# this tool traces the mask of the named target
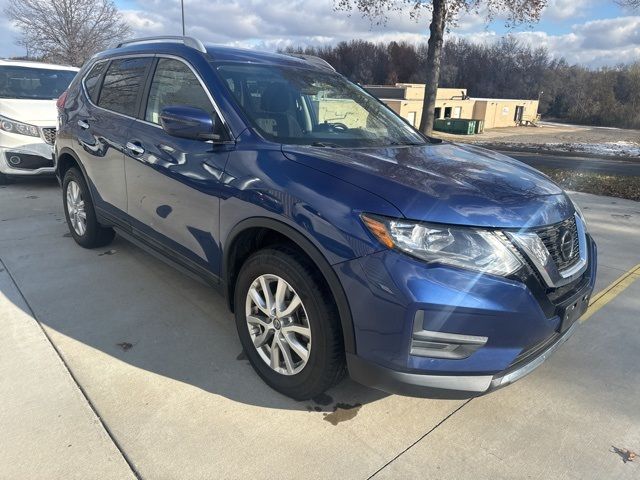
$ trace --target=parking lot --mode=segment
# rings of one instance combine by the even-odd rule
[[[59,187],[53,180],[18,182],[0,188],[0,388],[0,478],[198,479],[203,478],[430,478],[623,479],[640,478],[640,459],[628,453],[640,451],[640,203],[579,193],[571,195],[581,205],[599,247],[599,270],[595,301],[577,333],[539,369],[512,386],[473,400],[434,400],[387,395],[347,380],[315,401],[296,402],[273,392],[257,377],[242,353],[231,315],[217,293],[119,237],[107,249],[83,250],[68,235]]]

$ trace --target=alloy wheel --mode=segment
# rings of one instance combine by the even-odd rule
[[[255,279],[251,284],[247,293],[245,309],[247,327],[253,344],[263,361],[273,370],[284,375],[294,375],[300,372],[307,364],[311,349],[311,330],[305,308],[300,298],[291,285],[279,276],[270,274],[264,274]]]
[[[75,233],[79,236],[83,236],[86,231],[86,217],[85,204],[80,187],[77,182],[72,180],[67,184],[66,199],[68,215]]]

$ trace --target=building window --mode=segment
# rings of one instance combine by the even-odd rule
[[[452,114],[452,107],[445,107],[444,112],[444,118],[451,118]]]
[[[461,118],[461,114],[462,108],[458,106],[459,107],[455,107],[453,110],[452,118]]]
[[[434,113],[434,118],[436,119],[440,119],[441,117],[441,109],[440,107],[436,107]]]

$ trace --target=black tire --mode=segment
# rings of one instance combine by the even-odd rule
[[[337,308],[329,290],[316,268],[309,260],[294,249],[287,246],[276,246],[258,251],[249,257],[242,266],[237,279],[234,298],[236,325],[243,348],[251,364],[260,377],[273,389],[296,400],[306,400],[321,394],[342,379],[345,373],[345,365],[342,333]],[[312,340],[308,361],[301,371],[292,375],[284,375],[273,370],[259,354],[250,336],[245,313],[247,295],[252,284],[258,277],[265,274],[276,275],[286,281],[300,297],[311,330]]]
[[[76,242],[81,246],[85,248],[96,248],[106,246],[113,240],[115,233],[113,229],[108,227],[104,227],[98,223],[94,207],[87,184],[81,172],[75,168],[71,168],[64,174],[63,185],[63,203],[66,220],[70,233]],[[67,200],[67,190],[71,182],[75,182],[79,187],[81,196],[84,203],[84,210],[86,214],[86,229],[81,235],[75,230],[71,221],[68,209]]]

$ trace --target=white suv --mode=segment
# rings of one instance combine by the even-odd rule
[[[0,60],[0,185],[13,176],[48,174],[54,173],[53,150],[56,134],[57,115],[56,100],[67,88],[73,79],[78,69],[71,67],[24,61]]]

